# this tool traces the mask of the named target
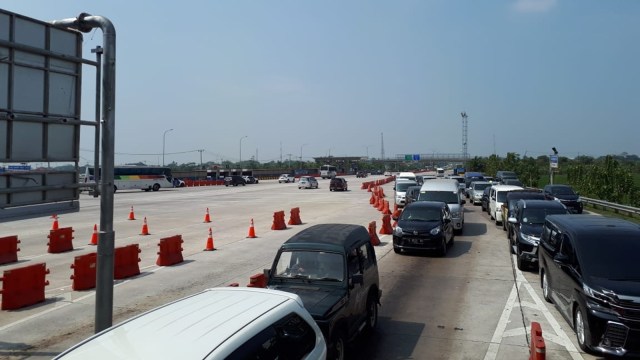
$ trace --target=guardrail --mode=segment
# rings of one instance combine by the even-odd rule
[[[640,215],[640,208],[632,207],[633,206],[622,205],[601,200],[596,199],[586,198],[581,196],[582,201],[592,206],[597,209],[599,207],[606,210],[613,210],[615,213],[624,212],[631,217]]]

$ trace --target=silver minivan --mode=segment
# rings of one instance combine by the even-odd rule
[[[417,201],[438,201],[447,203],[450,209],[452,218],[452,222],[454,226],[454,230],[458,233],[462,233],[464,222],[464,205],[466,202],[461,195],[459,188],[459,182],[454,179],[437,179],[424,182],[422,186]]]

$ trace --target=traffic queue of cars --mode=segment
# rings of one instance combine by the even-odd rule
[[[481,198],[482,209],[506,231],[511,251],[515,255],[516,265],[520,270],[538,270],[544,300],[553,303],[575,332],[578,344],[583,351],[602,354],[606,356],[627,356],[635,358],[640,357],[640,268],[637,261],[640,250],[640,225],[625,220],[596,215],[582,215],[583,205],[579,196],[569,185],[546,185],[543,190],[518,188],[510,185],[493,185],[486,187]],[[503,217],[498,221],[498,202],[503,201],[500,212]],[[498,174],[504,179],[512,174]],[[501,197],[501,191],[506,191],[506,195]]]

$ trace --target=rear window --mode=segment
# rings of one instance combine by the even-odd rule
[[[443,191],[424,191],[426,192],[421,192],[418,198],[419,201],[437,201],[444,202],[448,204],[458,204],[459,196],[457,192]]]
[[[474,184],[474,190],[483,190],[488,187],[492,185],[491,183],[486,183],[484,184]]]
[[[409,186],[414,186],[418,184],[414,182],[400,182],[396,184],[396,191],[402,192],[406,192],[407,188],[411,187]]]

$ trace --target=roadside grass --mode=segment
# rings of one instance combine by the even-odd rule
[[[618,218],[630,221],[635,223],[640,224],[640,217],[636,216],[635,217],[629,216],[626,213],[622,212],[616,213],[615,211],[607,210],[600,208],[596,208],[591,205],[585,205],[585,210],[605,216],[611,217]]]

